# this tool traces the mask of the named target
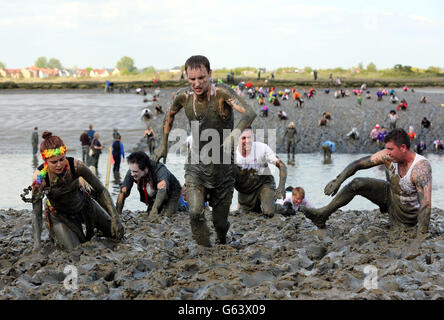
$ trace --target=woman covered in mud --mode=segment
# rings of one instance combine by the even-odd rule
[[[69,251],[81,243],[89,241],[93,235],[95,227],[107,237],[118,239],[123,238],[124,230],[110,195],[107,190],[95,175],[79,160],[66,156],[67,147],[59,137],[53,136],[51,132],[46,131],[42,133],[43,140],[40,146],[40,150],[44,164],[38,167],[34,174],[32,186],[33,223],[33,252],[39,251],[41,246],[43,200],[45,204],[45,214],[51,239],[56,241]],[[94,193],[94,198],[87,192],[84,181],[90,185]],[[82,224],[86,224],[86,235],[84,234]]]

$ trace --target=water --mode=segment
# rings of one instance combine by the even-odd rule
[[[31,156],[31,134],[34,126],[39,127],[39,134],[44,128],[62,137],[69,149],[68,155],[81,159],[81,151],[79,137],[91,122],[101,136],[100,140],[107,148],[112,144],[112,129],[117,127],[122,136],[126,151],[131,149],[141,138],[145,125],[140,119],[140,112],[146,105],[141,96],[133,94],[116,94],[108,95],[99,90],[75,91],[47,91],[5,90],[0,93],[0,107],[1,113],[0,132],[2,139],[0,146],[0,167],[2,171],[2,184],[0,184],[0,208],[30,209],[32,205],[22,202],[19,196],[25,187],[30,185],[35,166],[42,161]],[[287,185],[302,186],[306,191],[306,195],[315,206],[324,206],[331,198],[323,194],[324,187],[332,179],[349,163],[365,155],[361,154],[333,154],[332,164],[324,165],[320,152],[311,154],[297,154],[295,166],[288,167]],[[438,169],[444,164],[444,157],[430,153],[429,157],[433,170],[432,207],[444,208],[444,194],[441,190],[444,186],[444,173]],[[180,182],[184,184],[184,171],[182,162],[170,154],[166,164]],[[373,209],[377,207],[364,198],[358,196],[343,209]],[[136,210],[146,210],[145,206],[139,202],[137,190],[133,188],[133,192],[125,203],[125,209]],[[355,173],[355,177],[369,177],[385,179],[384,171],[379,168],[373,168]],[[107,152],[103,152],[99,162],[99,179],[105,183]],[[118,182],[111,175],[109,187],[114,203],[117,198]],[[166,107],[172,96],[164,89],[161,93],[161,104]],[[128,168],[127,162],[122,162],[120,171],[122,180]],[[237,209],[237,193],[235,192],[231,209]],[[277,183],[279,178],[277,169],[273,169],[273,174]],[[279,156],[286,162],[286,155]],[[160,117],[153,120],[161,121]]]
[[[310,154],[296,154],[296,165],[288,167],[287,186],[301,186],[305,189],[307,198],[316,206],[324,206],[330,201],[331,197],[324,195],[323,190],[326,184],[337,176],[345,167],[348,163],[366,155],[362,154],[333,154],[331,164],[324,164],[321,153],[314,153]],[[2,176],[3,182],[0,186],[0,208],[5,209],[11,208],[16,209],[31,209],[31,205],[22,202],[19,196],[25,187],[30,185],[36,160],[30,155],[11,154],[7,155],[1,154],[0,159],[0,166],[3,172]],[[428,157],[432,165],[433,174],[432,207],[444,208],[444,194],[443,190],[444,172],[438,169],[444,164],[444,157],[430,153]],[[184,170],[182,160],[170,154],[167,158],[167,166],[182,184],[184,183]],[[361,196],[357,196],[344,208],[345,210],[376,209],[375,205]],[[359,171],[345,182],[343,186],[355,177],[369,177],[381,179],[385,179],[385,174],[381,167],[376,167]],[[137,189],[133,188],[132,192],[125,202],[125,209],[134,210],[146,210],[146,207],[139,200]],[[107,152],[103,152],[99,160],[99,178],[105,185],[107,164]],[[117,200],[120,180],[115,180],[111,172],[109,187],[113,201]],[[123,162],[120,169],[121,181],[125,174],[128,169],[128,164]],[[237,209],[237,192],[235,191],[232,203],[232,210]],[[272,172],[276,182],[280,181],[278,171],[275,167]],[[77,152],[68,152],[69,155],[81,159],[81,151]],[[281,158],[286,162],[286,155],[282,153]]]

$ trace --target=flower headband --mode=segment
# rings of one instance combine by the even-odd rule
[[[45,161],[43,169],[40,171],[36,179],[33,183],[33,185],[40,185],[45,178],[47,174],[48,170],[48,165]],[[42,155],[43,157],[43,154]]]
[[[61,155],[65,153],[66,153],[67,149],[66,145],[63,145],[58,148],[52,149],[45,149],[41,154],[43,160],[44,160],[51,157]]]

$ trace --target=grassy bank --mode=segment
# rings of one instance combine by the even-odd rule
[[[113,81],[115,89],[127,85],[131,89],[142,87],[153,88],[182,87],[187,86],[187,81],[174,79],[159,79],[156,84],[152,79],[148,79],[143,77],[110,77],[99,80],[88,78],[84,79],[74,78],[30,79],[14,79],[14,81],[4,79],[0,80],[0,89],[100,89],[104,89],[106,80]],[[393,87],[398,88],[406,85],[410,87],[444,87],[444,78],[377,78],[373,79],[349,77],[351,78],[342,78],[342,87],[355,88],[359,87],[365,82],[368,87]],[[302,78],[280,79],[265,79],[257,80],[256,78],[240,77],[235,77],[234,82],[238,83],[241,81],[250,82],[255,86],[270,87],[268,86],[283,87],[316,87],[321,88],[334,87],[334,84],[329,81],[328,78],[320,78],[316,81],[309,77]]]

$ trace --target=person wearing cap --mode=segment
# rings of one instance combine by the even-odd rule
[[[379,133],[380,127],[379,123],[377,123],[375,127],[376,128],[373,128],[370,134],[370,138],[375,142],[377,141],[377,138]]]
[[[397,115],[395,110],[391,110],[389,114],[387,116],[390,120],[390,128],[391,130],[396,128],[396,123],[399,118],[399,116]]]

